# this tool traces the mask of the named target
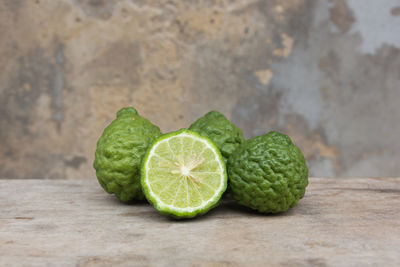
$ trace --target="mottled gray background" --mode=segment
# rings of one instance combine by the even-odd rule
[[[77,179],[95,177],[92,164],[96,141],[103,129],[114,117],[120,107],[131,105],[166,132],[188,126],[191,122],[211,109],[219,110],[240,127],[248,138],[274,129],[289,134],[306,155],[311,175],[323,177],[352,176],[400,176],[400,0],[347,0],[313,1],[300,0],[274,1],[231,0],[219,1],[171,1],[41,0],[6,0],[0,2],[0,178],[62,178]]]

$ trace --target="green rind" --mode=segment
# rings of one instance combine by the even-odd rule
[[[198,118],[195,122],[190,125],[189,130],[199,133],[202,136],[208,137],[210,139],[214,142],[220,151],[225,162],[226,163],[229,157],[238,146],[245,141],[241,130],[237,127],[231,122],[221,113],[217,111],[210,111],[202,117]]]
[[[234,198],[239,204],[262,213],[276,213],[283,212],[297,205],[298,201],[304,196],[306,188],[308,184],[308,169],[306,165],[305,159],[299,148],[294,145],[288,136],[275,132],[270,133],[250,139],[238,147],[230,157],[227,165],[230,183],[230,187]]]
[[[180,129],[180,130],[162,135],[155,140],[153,142],[148,148],[142,161],[141,170],[141,183],[143,192],[148,202],[152,204],[157,211],[162,214],[177,219],[183,219],[192,218],[206,213],[210,210],[218,205],[222,196],[225,191],[227,187],[227,172],[225,162],[218,148],[212,140],[195,132],[185,129]],[[167,138],[181,134],[182,133],[187,133],[195,136],[199,138],[206,139],[215,150],[220,161],[223,167],[223,172],[224,180],[223,187],[216,199],[208,205],[200,209],[189,212],[180,212],[171,209],[167,207],[161,207],[155,198],[152,197],[150,193],[150,189],[145,182],[146,176],[145,166],[151,151],[154,145],[159,142]]]
[[[145,118],[141,117],[133,107],[119,109],[117,113],[117,118],[107,126],[98,141],[93,166],[96,171],[96,175],[100,184],[105,191],[116,196],[120,201],[125,202],[144,199],[140,181],[140,173],[141,161],[149,144],[157,137],[161,135],[160,129]]]

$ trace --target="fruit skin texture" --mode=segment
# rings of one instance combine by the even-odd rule
[[[93,164],[99,182],[105,191],[111,194],[115,194],[122,202],[128,202],[135,199],[140,200],[144,199],[140,181],[140,168],[142,159],[150,143],[156,138],[161,135],[160,129],[145,118],[141,117],[133,107],[123,108],[117,112],[117,117],[104,131],[97,143],[97,148],[95,154],[95,160]]]
[[[213,141],[220,150],[222,155],[225,162],[226,163],[229,157],[232,153],[239,145],[245,141],[241,130],[228,120],[224,115],[217,111],[211,111],[202,117],[201,117],[190,126],[188,130],[194,131],[198,133],[203,136],[207,137]]]
[[[142,162],[141,171],[142,175],[141,180],[143,191],[148,202],[161,214],[177,220],[184,219],[188,219],[196,217],[204,214],[219,205],[222,195],[226,191],[228,178],[227,175],[226,165],[223,163],[223,186],[221,191],[218,196],[214,201],[209,203],[209,205],[195,211],[177,212],[169,208],[164,208],[160,206],[156,199],[152,197],[150,193],[150,189],[146,183],[146,168],[145,166],[151,151],[152,147],[158,142],[171,137],[176,136],[182,133],[187,133],[198,137],[208,139],[209,143],[216,151],[218,157],[220,161],[224,161],[220,151],[212,141],[212,140],[195,132],[183,128],[173,132],[167,133],[157,138],[149,147],[146,152]]]
[[[305,159],[299,148],[294,145],[288,136],[277,132],[270,132],[267,134],[250,139],[238,147],[231,156],[228,161],[228,175],[233,196],[236,201],[242,205],[262,213],[276,213],[283,212],[297,205],[299,199],[303,197],[305,193],[305,189],[308,184],[308,169],[306,165]]]

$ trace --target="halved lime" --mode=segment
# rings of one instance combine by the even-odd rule
[[[190,218],[204,213],[217,205],[227,186],[227,179],[226,166],[219,150],[211,140],[196,133],[182,128],[181,130],[163,135],[154,141],[147,151],[142,163],[141,176],[141,182],[143,191],[147,199],[160,213],[179,218]]]

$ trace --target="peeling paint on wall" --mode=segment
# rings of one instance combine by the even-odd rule
[[[360,33],[363,40],[362,47],[363,53],[375,54],[378,49],[385,44],[394,46],[400,49],[400,34],[398,34],[398,29],[400,29],[400,18],[391,15],[392,10],[399,6],[398,1],[386,0],[377,1],[371,0],[362,1],[352,0],[348,0],[348,4],[353,11],[355,18],[355,24],[352,32],[356,32]]]
[[[117,1],[89,0],[59,1],[42,0],[38,1],[4,1],[0,3],[0,148],[0,178],[94,178],[92,164],[96,142],[105,126],[115,117],[115,112],[121,107],[131,105],[166,132],[189,126],[197,118],[212,109],[219,110],[240,127],[248,138],[274,130],[289,134],[305,154],[312,176],[397,176],[400,172],[396,159],[400,157],[399,135],[400,93],[400,38],[396,31],[400,27],[399,4],[396,0],[372,1],[339,0],[323,1],[291,0],[287,1],[170,1],[164,4],[157,1]]]
[[[258,70],[254,72],[254,74],[259,80],[263,85],[268,85],[270,81],[273,76],[273,72],[270,70],[268,69],[264,69],[266,70]]]

